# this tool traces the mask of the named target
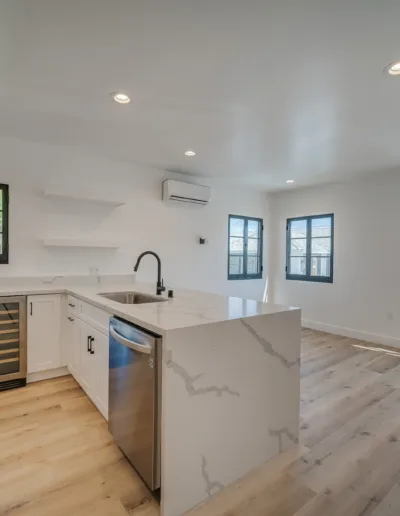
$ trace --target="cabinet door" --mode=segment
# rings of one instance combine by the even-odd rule
[[[61,295],[36,295],[34,296],[28,296],[28,312],[27,335],[27,366],[28,373],[31,373],[61,367]]]
[[[67,350],[67,362],[68,368],[70,372],[80,384],[80,321],[71,315],[68,315],[68,327]]]
[[[80,382],[82,387],[91,399],[93,400],[94,394],[94,361],[93,352],[91,352],[91,340],[93,337],[94,329],[86,323],[80,320],[80,343],[79,347],[80,361]]]
[[[108,420],[108,407],[109,385],[109,337],[96,330],[92,330],[92,335],[93,339],[92,344],[92,349],[93,353],[92,357],[94,360],[94,396],[93,400],[95,404],[104,417]]]

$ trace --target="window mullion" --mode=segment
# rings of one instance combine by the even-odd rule
[[[291,254],[290,248],[291,242],[290,242],[291,222],[287,222],[286,227],[286,273],[289,274],[291,273],[290,264],[290,252]]]
[[[244,237],[243,258],[244,261],[243,266],[243,273],[244,277],[247,277],[247,266],[248,246],[248,219],[244,219]]]
[[[258,248],[257,257],[257,263],[258,267],[257,270],[257,274],[261,274],[262,276],[263,269],[262,271],[263,266],[262,261],[262,244],[263,246],[262,237],[262,225],[263,224],[259,223],[258,228],[259,228],[258,235],[258,241],[257,246],[258,244],[257,250]]]
[[[307,222],[307,229],[306,250],[306,276],[309,277],[311,276],[311,233],[312,219],[308,217]]]
[[[231,232],[230,228],[231,224],[231,218],[229,215],[228,222],[228,272],[228,280],[230,276],[231,264],[231,251],[230,247],[231,237]]]

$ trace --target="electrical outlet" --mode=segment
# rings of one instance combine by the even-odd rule
[[[394,316],[393,312],[388,311],[386,315],[388,321],[393,321],[394,317]]]

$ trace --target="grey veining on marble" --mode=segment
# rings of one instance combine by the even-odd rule
[[[42,280],[41,284],[52,284],[58,279],[64,279],[64,276],[58,275],[59,276],[55,276],[48,279]]]
[[[202,476],[206,484],[206,489],[208,497],[210,497],[217,492],[223,489],[225,487],[224,486],[221,482],[217,481],[211,481],[207,470],[208,464],[206,458],[203,454],[201,454],[202,460],[201,471],[202,469]]]
[[[178,375],[183,379],[187,393],[191,396],[202,395],[210,393],[215,393],[217,397],[221,397],[223,393],[231,395],[240,397],[239,393],[231,389],[226,385],[219,387],[212,385],[205,387],[195,387],[194,383],[204,375],[204,373],[200,373],[192,377],[185,368],[170,359],[169,358],[166,362],[167,367],[171,369]]]
[[[246,321],[244,319],[240,319],[241,324],[244,326],[259,343],[263,349],[265,353],[266,353],[276,358],[281,362],[283,366],[288,368],[292,367],[296,365],[300,365],[300,357],[294,361],[290,361],[283,356],[282,354],[275,350],[271,343],[266,339],[257,333],[255,329]]]
[[[161,500],[162,516],[184,515],[188,510],[242,477],[294,444],[298,439],[300,394],[300,370],[298,366],[300,353],[301,313],[298,309],[283,312],[261,315],[244,320],[238,319],[172,330],[167,332],[163,342],[162,367],[162,454],[161,461],[163,490]]]
[[[289,440],[295,444],[299,442],[297,437],[292,433],[289,431],[287,427],[286,427],[275,430],[269,429],[269,435],[272,437],[278,437],[279,447],[279,453],[281,453],[284,451],[283,446],[283,436],[286,435],[286,436]]]

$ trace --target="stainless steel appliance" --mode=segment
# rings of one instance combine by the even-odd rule
[[[113,301],[123,304],[144,304],[148,303],[163,302],[168,300],[160,296],[146,294],[138,292],[130,291],[125,292],[99,293],[100,296]]]
[[[161,380],[160,369],[161,338],[118,318],[110,318],[109,389],[109,430],[118,445],[150,489],[154,491],[160,487],[160,436]]]
[[[27,314],[26,296],[12,296],[8,297],[0,297],[0,391],[13,388],[25,386],[27,373],[27,328],[26,326]]]

